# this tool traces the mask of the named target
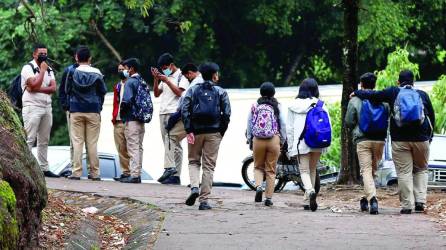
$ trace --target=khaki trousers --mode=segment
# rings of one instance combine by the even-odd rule
[[[207,134],[203,134],[195,135],[195,144],[188,144],[188,149],[189,171],[190,176],[191,188],[199,187],[200,179],[200,167],[202,164],[203,172],[201,182],[201,187],[199,199],[200,202],[206,202],[211,191],[213,182],[213,175],[216,164],[216,161],[218,157],[218,152],[222,137],[220,133],[209,133]]]
[[[310,193],[315,191],[314,186],[315,185],[316,173],[317,164],[320,158],[321,154],[321,152],[311,152],[309,153],[300,155],[299,158],[299,169],[301,177],[302,182],[305,190],[304,199],[307,199]]]
[[[99,161],[98,157],[97,148],[97,144],[99,136],[100,131],[101,119],[100,114],[96,113],[83,113],[78,112],[74,113],[70,113],[70,121],[71,125],[70,129],[72,138],[71,138],[73,145],[74,154],[73,159],[73,169],[72,176],[76,177],[80,177],[82,174],[82,160],[84,144],[86,144],[87,152],[87,156],[90,161],[90,174],[92,178],[100,177]]]
[[[182,164],[178,165],[177,163],[180,159],[182,162],[182,148],[181,151],[181,156],[179,159],[178,152],[178,146],[179,144],[181,149],[181,142],[187,135],[182,121],[179,121],[171,130],[166,136],[165,150],[164,161],[164,168],[176,167],[178,173],[174,176],[180,176],[181,172]]]
[[[114,125],[114,137],[115,145],[119,155],[120,166],[122,174],[129,175],[130,175],[129,163],[130,159],[127,149],[127,141],[125,137],[125,124],[121,121],[117,121]]]
[[[413,209],[416,202],[426,203],[427,189],[428,177],[428,173],[429,143],[428,141],[422,142],[398,142],[394,141],[392,144],[392,154],[398,177],[398,184],[400,192],[400,204],[403,209]]]
[[[75,165],[74,164],[73,162],[74,154],[74,150],[72,141],[71,137],[71,131],[70,126],[71,128],[70,116],[70,112],[68,111],[66,111],[67,127],[69,136],[70,146],[70,156],[71,166]],[[88,155],[87,155],[86,159],[86,163],[88,172],[90,171],[90,163]],[[85,144],[86,150],[87,153],[88,151],[87,144]]]
[[[48,153],[48,145],[49,143],[52,124],[52,107],[25,106],[22,110],[22,115],[24,123],[24,128],[26,132],[27,137],[26,141],[29,149],[31,151],[37,139],[37,160],[39,164],[42,171],[48,171],[49,169],[47,157]]]
[[[177,171],[176,176],[180,176],[182,168],[183,154],[183,150],[181,144],[182,139],[176,138],[170,141],[166,128],[165,130],[165,125],[166,125],[171,114],[160,114],[160,123],[161,135],[163,142],[165,151],[164,156],[165,161],[164,162],[164,168],[170,168],[175,167]],[[172,130],[177,129],[181,129],[181,127],[177,128],[180,122],[179,121]],[[174,163],[170,158],[173,151]],[[169,147],[169,140],[170,142],[170,150]],[[172,136],[172,131],[170,133]],[[184,125],[183,128],[184,131]],[[182,126],[182,121],[181,124]]]
[[[130,175],[133,177],[140,177],[141,175],[143,155],[143,142],[145,131],[145,124],[141,122],[137,121],[130,121],[125,124],[125,128],[124,132],[127,143],[127,149],[129,157],[130,157],[129,162]]]
[[[256,187],[261,186],[266,174],[266,190],[265,194],[266,198],[272,198],[275,186],[275,174],[277,162],[280,152],[280,139],[278,135],[277,135],[272,138],[268,139],[263,139],[253,138],[253,149],[254,167],[255,165],[254,171],[255,183]]]
[[[374,179],[378,164],[382,158],[385,141],[362,141],[357,144],[357,152],[360,168],[360,170],[363,180],[365,196],[369,201],[372,197],[376,197],[376,189]]]

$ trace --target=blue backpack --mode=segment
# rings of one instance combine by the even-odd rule
[[[193,104],[192,109],[192,118],[195,122],[199,122],[206,125],[213,124],[220,120],[221,116],[220,105],[220,96],[217,88],[214,87],[212,83],[207,81],[203,83],[198,84],[197,88],[194,92],[192,100]]]
[[[153,112],[153,105],[150,94],[150,90],[148,86],[144,80],[139,76],[135,77],[133,78],[135,78],[139,81],[135,97],[135,101],[131,111],[133,117],[137,120],[144,123],[148,123],[151,121]]]
[[[394,104],[394,120],[397,126],[401,127],[409,125],[419,125],[423,124],[425,118],[424,109],[423,103],[420,95],[417,90],[413,89],[411,85],[405,85],[407,86],[401,87]]]
[[[310,148],[323,148],[328,147],[331,143],[331,128],[329,120],[329,116],[327,112],[322,108],[325,102],[318,100],[317,104],[312,104],[311,107],[312,107],[306,115],[305,126],[299,139],[298,148],[299,146],[300,142],[303,138],[305,142]]]
[[[389,114],[386,108],[383,103],[378,104],[374,104],[367,100],[363,100],[360,114],[359,119],[359,127],[362,132],[366,134],[373,134],[386,133],[388,126],[388,120]]]

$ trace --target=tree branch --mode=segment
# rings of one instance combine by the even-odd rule
[[[96,33],[102,41],[106,46],[112,53],[118,61],[122,61],[122,58],[119,53],[108,40],[102,33],[99,29],[95,21],[93,20],[91,20],[90,23],[93,28],[94,29]]]
[[[31,8],[26,0],[20,0],[20,1],[25,8],[27,9],[30,14],[32,18],[36,18],[36,16],[32,9]]]

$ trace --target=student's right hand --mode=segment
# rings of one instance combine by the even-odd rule
[[[48,65],[44,60],[42,63],[41,61],[40,68],[40,72],[44,72],[47,71],[48,67]]]
[[[355,96],[355,92],[352,92],[349,97],[350,97],[350,99],[354,97]]]
[[[193,133],[189,133],[188,135],[187,133],[187,139],[188,143],[193,145],[195,141],[195,138]]]

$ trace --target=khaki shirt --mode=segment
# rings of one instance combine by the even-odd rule
[[[23,94],[22,99],[23,107],[28,106],[51,107],[51,95],[43,93],[29,92],[27,89]],[[24,66],[21,71],[21,85],[23,91],[25,88],[26,82],[29,78],[33,77],[37,77],[39,73],[39,68],[34,60],[30,61],[34,69],[37,69],[35,74],[32,68],[28,64]],[[44,78],[42,83],[42,87],[48,87],[51,80],[55,80],[54,73],[51,68],[51,71],[45,73]]]

